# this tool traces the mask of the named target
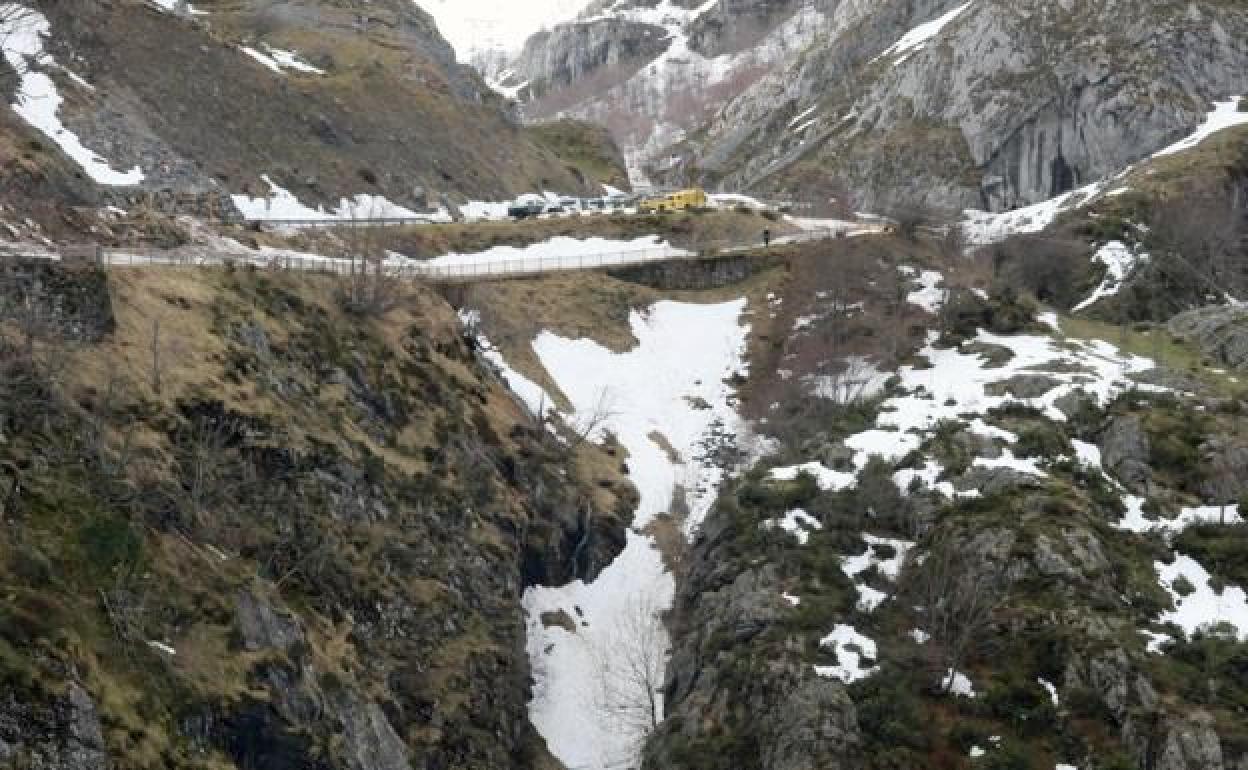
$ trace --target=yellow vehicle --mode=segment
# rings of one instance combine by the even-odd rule
[[[657,213],[706,207],[708,200],[705,190],[694,188],[670,193],[664,196],[644,199],[638,204],[639,211],[646,213]]]

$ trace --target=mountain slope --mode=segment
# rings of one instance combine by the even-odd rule
[[[0,281],[0,520],[0,766],[79,770],[115,768],[346,768],[364,770],[549,766],[545,748],[526,718],[529,678],[520,595],[525,586],[592,577],[621,549],[635,494],[610,457],[589,444],[571,448],[533,423],[471,342],[448,304],[425,288],[395,287],[385,306],[362,314],[347,304],[346,286],[330,277],[247,271],[144,270],[103,273],[40,263],[8,264]]]
[[[848,195],[857,205],[880,209],[913,199],[952,209],[971,207],[999,210],[1043,200],[1106,175],[1164,146],[1199,123],[1210,102],[1248,91],[1243,8],[1221,0],[1140,3],[1118,0],[1072,3],[935,0],[931,2],[832,0],[777,4],[723,1],[682,10],[668,3],[652,9],[611,4],[601,14],[533,39],[517,67],[540,88],[526,110],[536,116],[558,112],[595,117],[610,126],[627,149],[671,183],[696,180],[730,189],[754,190],[811,200]],[[622,24],[623,19],[657,21],[667,41],[663,52],[652,56],[639,42],[656,32]],[[630,121],[627,110],[645,117]]]
[[[411,3],[397,0],[360,6],[347,2],[197,4],[184,11],[135,1],[109,5],[76,0],[29,7],[48,21],[41,45],[54,62],[19,56],[15,89],[31,76],[46,77],[61,99],[59,121],[110,169],[137,169],[139,184],[112,179],[97,185],[68,182],[86,202],[114,202],[126,208],[139,201],[186,213],[206,213],[213,205],[227,209],[229,194],[268,195],[265,175],[312,207],[367,193],[413,210],[437,203],[442,196],[499,199],[531,189],[590,190],[555,155],[510,118],[505,104],[456,58],[428,16]],[[30,128],[18,143],[39,147],[27,155],[57,175],[54,142]]]

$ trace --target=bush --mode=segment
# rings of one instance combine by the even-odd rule
[[[1088,274],[1090,250],[1086,243],[1075,239],[1063,239],[1034,235],[1017,235],[990,247],[989,252],[992,262],[994,279],[997,285],[1015,286],[1032,294],[1042,301],[1064,309],[1070,308],[1084,297],[1086,287],[1092,284],[1093,280],[1080,281],[1075,277]]]

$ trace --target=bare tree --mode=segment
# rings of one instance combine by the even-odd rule
[[[573,436],[573,442],[576,447],[587,441],[595,439],[618,412],[613,406],[613,399],[608,387],[603,387],[599,391],[595,404],[591,409],[583,412],[578,410],[576,414],[567,421],[568,427]]]
[[[668,652],[668,635],[659,610],[649,596],[638,595],[628,602],[607,633],[599,637],[592,651],[599,685],[599,706],[603,713],[634,739],[638,750],[663,719],[662,687]]]
[[[348,310],[364,315],[375,316],[384,315],[398,303],[400,276],[395,272],[387,269],[386,260],[387,254],[379,227],[374,222],[382,213],[375,203],[371,203],[366,210],[352,205],[344,239],[348,264],[347,280],[342,292],[343,303]]]
[[[997,609],[1002,606],[1008,596],[1008,582],[1003,567],[988,563],[969,554],[955,542],[946,541],[937,544],[927,553],[911,583],[915,593],[915,604],[920,607],[925,624],[925,630],[931,637],[928,650],[939,676],[939,689],[947,692],[952,685],[952,672],[958,671],[986,634]]]

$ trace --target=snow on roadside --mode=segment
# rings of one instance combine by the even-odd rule
[[[1071,312],[1080,312],[1104,298],[1116,295],[1139,262],[1149,260],[1147,255],[1136,255],[1121,241],[1111,241],[1100,248],[1092,260],[1100,263],[1107,268],[1107,273],[1101,283],[1089,297],[1075,306]]]
[[[35,71],[36,67],[60,67],[44,49],[44,38],[50,36],[50,24],[43,14],[18,4],[0,5],[0,38],[3,42],[3,54],[9,65],[19,76],[14,102],[11,106],[15,113],[50,139],[96,183],[105,186],[132,186],[140,184],[146,176],[138,165],[128,171],[118,171],[96,153],[83,145],[79,137],[64,126],[58,114],[63,101],[52,79],[43,72]],[[78,78],[75,82],[85,82]]]
[[[670,607],[675,587],[652,537],[639,533],[654,517],[669,509],[677,486],[684,488],[689,508],[686,532],[696,529],[712,503],[724,474],[706,458],[705,443],[720,430],[741,437],[746,425],[735,412],[733,393],[724,380],[743,369],[747,327],[740,324],[745,300],[713,305],[659,302],[644,313],[634,312],[629,320],[639,344],[627,353],[615,353],[590,340],[569,340],[545,331],[532,343],[535,353],[574,409],[567,419],[574,423],[594,416],[605,417],[602,428],[615,436],[629,453],[629,475],[639,491],[641,499],[623,553],[592,583],[577,581],[561,587],[532,587],[524,593],[529,649],[536,682],[529,716],[557,758],[570,767],[602,768],[627,765],[635,759],[638,734],[620,724],[619,717],[603,707],[597,686],[603,667],[621,666],[617,626],[637,606]],[[562,610],[579,621],[576,633],[542,624],[541,614]],[[663,436],[663,446],[655,442],[654,434]]]
[[[534,272],[575,268],[586,265],[594,266],[632,263],[649,259],[665,259],[693,255],[690,251],[671,246],[659,236],[645,236],[630,240],[615,240],[596,237],[585,239],[560,236],[543,242],[521,247],[503,245],[481,252],[466,254],[453,253],[417,263],[416,269],[434,272],[441,268],[475,267],[492,274],[502,274],[514,272]]]

